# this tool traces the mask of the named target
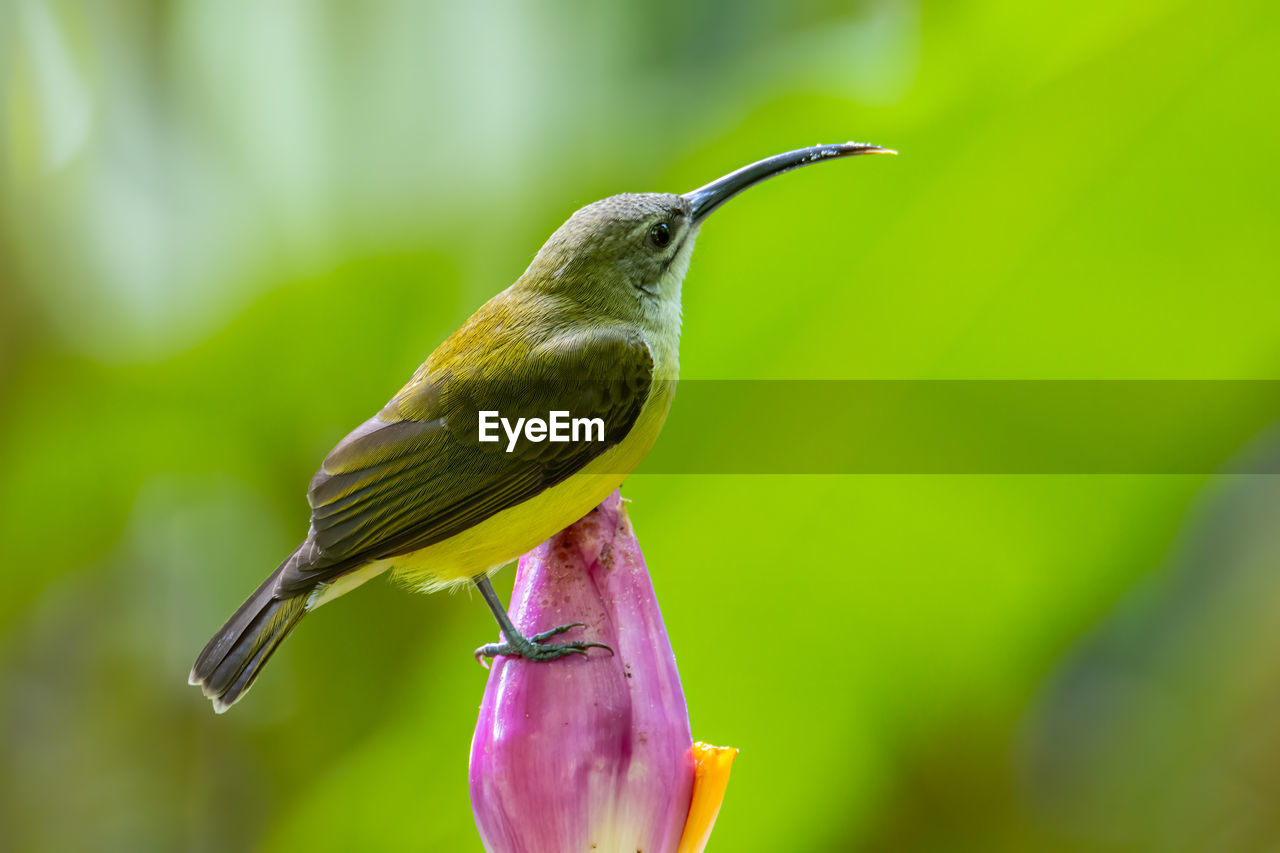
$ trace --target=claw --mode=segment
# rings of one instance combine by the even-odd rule
[[[474,654],[478,662],[488,668],[487,659],[498,656],[512,656],[521,657],[534,662],[545,662],[576,654],[588,657],[589,648],[603,648],[613,655],[613,649],[606,644],[592,641],[577,641],[555,644],[543,644],[544,641],[576,627],[584,627],[583,622],[565,624],[526,638],[517,634],[502,643],[485,645],[476,649]]]
[[[560,625],[554,628],[531,636],[528,640],[535,643],[539,643],[554,636],[565,632],[575,627],[585,627],[585,623],[578,622]]]

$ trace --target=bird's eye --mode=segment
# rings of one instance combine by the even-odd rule
[[[665,222],[661,222],[652,226],[649,231],[648,236],[651,243],[655,246],[661,248],[668,245],[671,237],[669,224]]]

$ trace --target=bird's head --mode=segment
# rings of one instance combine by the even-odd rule
[[[584,305],[624,311],[623,316],[631,315],[632,309],[674,301],[678,306],[680,284],[687,268],[698,226],[691,204],[682,196],[670,194],[625,194],[605,198],[579,209],[556,230],[540,250],[524,277],[529,283],[544,290],[563,295]]]
[[[550,236],[521,279],[521,285],[566,298],[584,310],[621,318],[678,316],[681,286],[700,226],[715,209],[744,190],[772,176],[823,160],[855,155],[893,152],[873,145],[846,143],[816,146],[784,153],[756,162],[683,195],[652,193],[615,195],[580,208]]]

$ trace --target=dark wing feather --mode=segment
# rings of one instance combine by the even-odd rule
[[[624,438],[637,420],[652,387],[653,357],[641,336],[619,330],[558,336],[513,363],[503,363],[503,379],[460,378],[447,371],[420,375],[378,415],[358,428],[335,447],[312,482],[308,495],[312,508],[312,558],[281,579],[284,590],[298,591],[328,580],[370,560],[408,553],[448,538],[563,481]],[[604,442],[533,443],[522,439],[510,454],[505,436],[497,444],[478,441],[478,412],[496,409],[504,417],[547,417],[552,410],[569,411],[574,418],[600,418],[605,424]]]

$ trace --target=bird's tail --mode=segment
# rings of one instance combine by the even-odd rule
[[[197,659],[190,673],[190,683],[201,687],[205,695],[212,700],[216,713],[223,713],[248,690],[273,653],[305,614],[307,594],[281,598],[274,574],[245,602],[207,644]]]

